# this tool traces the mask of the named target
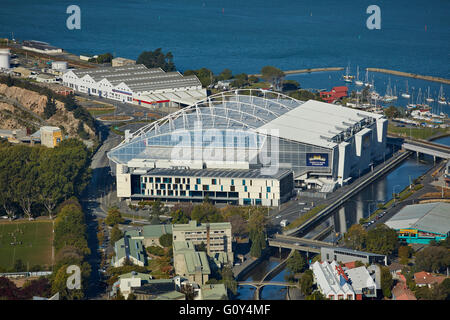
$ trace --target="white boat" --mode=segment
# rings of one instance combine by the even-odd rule
[[[390,77],[388,83],[385,96],[383,97],[383,101],[388,102],[398,99],[396,95],[393,95],[392,90],[390,84]]]
[[[411,97],[409,93],[408,92],[408,81],[406,81],[406,92],[401,94],[402,97],[405,98],[409,99]]]
[[[352,80],[354,77],[350,75],[349,74],[349,64],[346,68],[346,73],[343,77],[343,78],[345,82],[352,82]]]
[[[368,87],[372,87],[372,86],[369,81],[368,70],[369,69],[366,69],[366,73],[365,77],[364,86]]]
[[[427,102],[433,102],[434,100],[434,99],[430,97],[430,87],[428,87],[428,97],[426,99]]]
[[[447,102],[444,96],[443,90],[443,86],[441,85],[439,94],[438,99],[438,103],[441,104],[446,105],[447,103]]]
[[[361,86],[363,85],[363,81],[359,80],[359,66],[357,66],[357,75],[355,83],[357,86]]]

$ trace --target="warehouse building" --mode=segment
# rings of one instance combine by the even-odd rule
[[[40,41],[32,40],[25,40],[27,41],[23,41],[22,48],[22,49],[39,53],[44,54],[59,54],[63,53],[63,49],[52,46],[48,43]]]
[[[303,102],[281,94],[264,90],[250,90],[246,89],[219,93],[147,125],[132,134],[126,134],[124,141],[108,153],[112,170],[116,174],[118,197],[136,199],[149,198],[180,199],[187,197],[193,199],[208,195],[211,200],[243,204],[260,204],[266,206],[276,206],[290,198],[294,188],[310,189],[314,188],[323,192],[331,192],[338,186],[346,184],[385,157],[387,120],[381,115],[312,100]]]
[[[148,69],[143,65],[124,64],[126,65],[115,67],[103,67],[92,69],[86,69],[70,70],[63,75],[63,84],[68,87],[73,88],[75,91],[122,102],[135,104],[154,108],[159,107],[173,107],[183,105],[189,105],[206,98],[206,89],[203,89],[201,83],[195,75],[189,76],[184,76],[177,72],[166,72],[159,68]]]
[[[428,203],[409,205],[400,210],[399,212],[385,223],[389,227],[397,231],[399,239],[403,240],[407,243],[415,243],[428,244],[432,240],[438,241],[446,239],[450,233],[450,203],[440,202],[435,202],[433,203]]]

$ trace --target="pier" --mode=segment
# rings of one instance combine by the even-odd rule
[[[450,84],[450,79],[447,79],[439,77],[420,75],[412,73],[405,72],[393,70],[378,68],[367,68],[368,71],[373,72],[383,73],[395,75],[399,76],[412,78],[419,79],[436,82],[447,84]]]
[[[311,68],[305,69],[289,70],[283,71],[285,75],[290,75],[306,73],[318,72],[331,71],[340,71],[344,69],[343,67],[326,67],[324,68]],[[259,74],[255,74],[251,75],[248,76],[251,76],[260,77],[263,75]]]

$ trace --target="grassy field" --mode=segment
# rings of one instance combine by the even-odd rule
[[[25,265],[28,264],[30,268],[35,265],[52,265],[52,257],[53,223],[50,221],[35,221],[5,222],[0,222],[0,267],[10,269],[14,266],[14,262],[20,258]]]
[[[388,127],[388,133],[390,134],[394,134],[399,135],[405,137],[410,137],[417,139],[422,139],[426,140],[431,137],[437,134],[442,134],[448,132],[448,129],[438,128],[431,128],[425,127],[417,128],[397,127],[393,125],[389,124]]]

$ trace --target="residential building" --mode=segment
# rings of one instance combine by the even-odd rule
[[[417,299],[414,294],[408,287],[406,283],[406,280],[403,275],[401,275],[399,280],[392,290],[392,300],[417,300]]]
[[[199,300],[226,300],[228,299],[227,292],[226,288],[224,284],[205,284],[200,287],[200,296]]]
[[[147,225],[137,230],[126,231],[126,235],[130,236],[133,239],[137,239],[142,241],[145,247],[154,246],[163,246],[159,242],[160,237],[165,234],[172,234],[172,224],[160,224],[158,225]]]
[[[173,241],[173,257],[175,272],[178,275],[184,278],[188,279],[189,282],[194,283],[201,285],[205,284],[208,280],[211,273],[211,271],[206,253],[202,251],[197,252],[192,241],[182,240],[184,241]]]
[[[310,266],[311,270],[312,268],[315,283],[320,291],[327,299],[334,300],[355,300],[355,293],[351,285],[347,276],[341,267],[333,260],[330,264],[326,261],[322,262],[317,261]]]
[[[223,253],[228,257],[224,258],[231,264],[233,263],[232,240],[232,234],[231,223],[227,222],[215,223],[198,223],[194,219],[187,224],[174,224],[172,228],[173,234],[173,242],[190,242],[194,245],[200,245],[202,242],[206,247],[206,251],[209,256],[220,258],[215,254]]]
[[[363,297],[368,298],[376,298],[377,294],[377,288],[376,284],[374,280],[365,266],[354,268],[346,270],[345,272],[349,279],[352,287],[356,295],[356,300],[362,300]]]
[[[397,231],[399,238],[407,243],[415,243],[428,244],[432,240],[438,241],[446,239],[450,233],[450,203],[442,202],[434,202],[432,203],[428,203],[408,205],[401,209],[398,213],[388,220],[385,224],[389,227]]]
[[[136,265],[143,266],[146,264],[145,252],[143,247],[142,240],[134,239],[128,236],[124,236],[124,237],[117,241],[114,246],[115,255],[112,259],[111,264],[115,267],[119,267],[124,265],[126,260],[132,261],[131,262]]]
[[[140,287],[132,288],[132,293],[136,296],[136,300],[185,300],[186,298],[185,294],[177,291],[176,288],[174,279],[154,279],[148,281]]]
[[[115,282],[112,287],[111,296],[115,296],[120,289],[120,293],[125,297],[123,298],[128,299],[128,295],[131,293],[133,288],[138,288],[152,280],[154,278],[150,275],[136,272],[132,272],[120,275],[118,281]]]
[[[333,103],[336,101],[348,96],[348,88],[345,86],[340,86],[336,87],[333,87],[331,91],[327,92],[324,91],[320,92],[320,95],[321,99],[328,103]]]
[[[418,287],[422,287],[426,286],[430,288],[435,285],[440,285],[447,277],[443,275],[429,273],[429,272],[422,271],[414,274],[414,278],[415,282]]]

